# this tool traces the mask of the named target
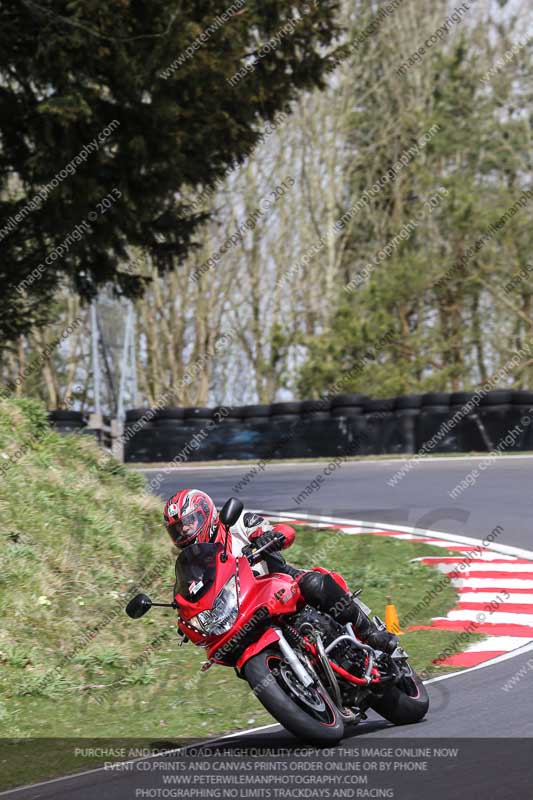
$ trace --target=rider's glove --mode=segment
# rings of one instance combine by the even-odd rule
[[[295,531],[291,526],[283,523],[277,523],[268,531],[264,531],[261,527],[256,529],[249,537],[250,540],[255,546],[260,538],[262,543],[263,544],[267,543],[267,539],[262,538],[268,534],[276,534],[279,541],[279,546],[275,549],[285,549],[289,547],[293,544],[295,537]]]
[[[285,549],[291,546],[295,539],[295,531],[293,527],[289,525],[282,523],[278,523],[273,526],[272,531],[275,533],[283,535],[284,539],[283,543],[281,544],[280,549]]]
[[[250,541],[251,542],[255,544],[256,543],[258,538],[262,536],[267,532],[265,531],[264,531],[262,527],[257,527],[248,537]]]
[[[262,532],[250,538],[253,543],[254,548],[258,549],[263,547],[268,544],[276,542],[276,547],[269,548],[272,550],[282,549],[284,543],[281,539],[280,534],[273,531],[269,531],[267,532]],[[279,539],[279,542],[275,541]]]

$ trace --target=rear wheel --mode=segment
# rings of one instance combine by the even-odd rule
[[[399,725],[415,723],[421,720],[427,712],[429,705],[429,697],[426,689],[421,679],[412,668],[408,667],[407,671],[398,682],[385,691],[382,697],[373,697],[370,702],[370,706],[379,714],[390,722]]]
[[[344,734],[344,725],[339,712],[321,685],[304,687],[279,651],[272,648],[268,648],[246,662],[243,671],[246,679],[262,704],[276,720],[297,737],[318,744],[330,744],[338,742]]]

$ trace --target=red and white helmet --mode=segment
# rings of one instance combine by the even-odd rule
[[[216,532],[219,521],[217,510],[211,498],[204,492],[194,489],[184,489],[177,493],[166,502],[164,510],[164,517],[166,528],[174,544],[179,547],[185,547],[200,538],[204,541],[209,541],[210,537]]]

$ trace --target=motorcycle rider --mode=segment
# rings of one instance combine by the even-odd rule
[[[332,615],[341,624],[352,623],[358,637],[375,649],[392,654],[398,643],[397,637],[384,630],[379,630],[339,582],[327,571],[298,569],[287,563],[279,552],[268,552],[262,561],[254,565],[254,570],[262,575],[271,572],[286,573],[296,579],[307,604]],[[181,549],[195,543],[224,541],[225,531],[219,520],[216,508],[210,497],[202,491],[193,489],[183,489],[172,496],[165,504],[164,515],[166,529],[174,544]],[[230,528],[228,546],[233,555],[240,555],[244,547],[253,544],[260,547],[274,540],[279,533],[285,538],[277,547],[285,550],[293,544],[296,531],[290,526],[281,522],[273,525],[265,518],[255,513],[243,511],[236,524]]]

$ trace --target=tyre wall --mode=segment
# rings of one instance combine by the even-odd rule
[[[507,451],[533,450],[533,392],[525,391],[495,390],[482,395],[471,392],[443,393],[436,392],[419,395],[405,395],[387,399],[373,399],[360,394],[348,394],[322,400],[311,400],[229,408],[187,408],[131,409],[126,413],[125,432],[125,460],[129,462],[175,462],[214,461],[235,459],[265,461],[283,459],[362,455]],[[54,422],[68,427],[78,423],[73,419]]]

